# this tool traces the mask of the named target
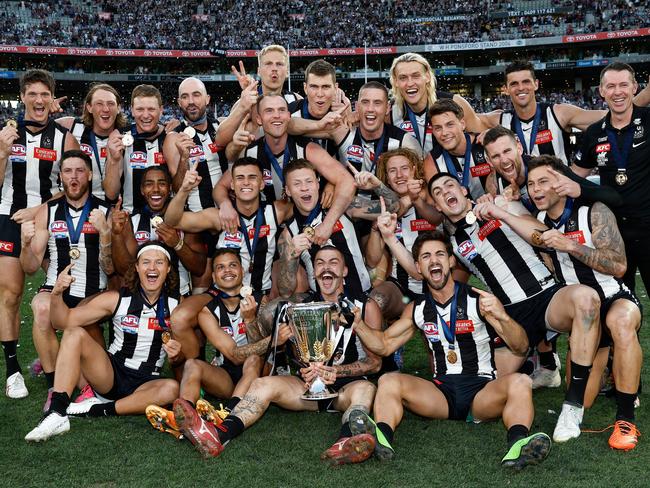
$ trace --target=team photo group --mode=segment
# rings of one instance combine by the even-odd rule
[[[407,411],[426,419],[503,423],[501,467],[516,471],[552,456],[552,443],[580,443],[581,424],[607,381],[613,382],[615,400],[610,413],[613,429],[603,449],[633,451],[640,437],[634,409],[640,405],[642,295],[650,284],[650,256],[646,249],[650,216],[650,87],[640,88],[631,65],[612,61],[601,70],[598,90],[608,110],[589,110],[567,103],[540,103],[534,66],[526,58],[506,65],[501,82],[513,109],[481,113],[464,97],[440,89],[430,62],[420,54],[406,53],[392,59],[389,82],[367,81],[356,93],[344,93],[337,83],[337,67],[320,58],[306,66],[301,93],[288,91],[289,61],[285,47],[270,44],[259,51],[256,67],[241,61],[231,68],[241,93],[226,116],[213,116],[211,98],[199,77],[187,77],[178,84],[175,101],[183,116],[161,123],[164,103],[159,87],[142,83],[127,94],[106,83],[90,83],[78,117],[59,116],[66,99],[57,97],[52,73],[30,68],[20,78],[21,115],[2,121],[0,136],[0,335],[6,372],[5,395],[11,403],[29,396],[30,383],[47,382],[47,395],[33,415],[33,430],[21,434],[29,444],[70,432],[74,417],[142,416],[143,423],[179,439],[178,452],[193,446],[206,458],[218,457],[231,441],[244,442],[256,432],[245,433],[272,405],[288,411],[338,412],[341,426],[333,445],[324,440],[322,461],[334,465],[400,457],[399,426]],[[565,388],[553,432],[535,432],[533,389]],[[41,377],[29,378],[29,359],[20,354],[21,304],[31,307],[33,344]],[[402,371],[405,345],[413,340],[423,351],[422,376]],[[45,278],[33,297],[25,292],[25,281],[38,272]],[[569,347],[561,362],[556,342],[563,334]],[[569,135],[582,134],[575,151],[569,149]],[[635,285],[639,273],[645,290]]]

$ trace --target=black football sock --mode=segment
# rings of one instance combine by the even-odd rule
[[[345,422],[343,423],[342,423],[340,431],[339,438],[352,437],[352,434],[349,422]]]
[[[62,416],[66,416],[66,411],[70,403],[70,398],[68,394],[64,392],[59,392],[53,391],[52,395],[49,412],[54,412]]]
[[[571,378],[569,387],[565,397],[565,401],[576,406],[582,406],[584,401],[584,396],[591,366],[587,366],[579,365],[571,361]]]
[[[617,390],[616,396],[617,410],[616,416],[616,420],[623,420],[633,422],[635,418],[634,404],[637,394],[624,393]]]
[[[6,379],[17,372],[22,372],[18,362],[17,355],[17,339],[12,341],[2,341],[2,346],[6,362]]]
[[[523,362],[518,371],[518,373],[529,375],[533,373],[534,369],[534,364],[530,361],[527,360]]]
[[[218,427],[219,431],[219,438],[223,445],[239,435],[244,431],[245,427],[242,421],[237,417],[233,415],[228,415],[221,425]]]
[[[507,432],[507,443],[509,448],[517,441],[526,437],[529,435],[529,428],[521,424],[517,424],[510,427]]]
[[[44,374],[46,381],[48,389],[53,388],[54,379],[55,373],[54,371],[50,372],[44,372]]]
[[[93,417],[116,416],[115,402],[107,402],[109,403],[98,404],[92,405],[86,416]]]
[[[237,397],[233,397],[225,401],[225,407],[229,412],[233,410],[237,404],[241,401],[241,398]]]
[[[386,438],[388,442],[392,444],[394,435],[394,432],[392,428],[387,424],[383,422],[379,422],[378,424],[377,422],[377,427],[382,433]]]
[[[557,365],[556,365],[553,351],[549,351],[547,352],[540,352],[539,355],[540,366],[546,369],[551,370],[557,370]]]

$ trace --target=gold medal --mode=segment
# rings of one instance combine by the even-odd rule
[[[151,220],[151,225],[154,229],[158,227],[158,225],[162,224],[163,222],[163,218],[159,216],[154,216]]]
[[[542,232],[538,230],[535,230],[531,235],[531,240],[533,245],[539,247],[543,247],[544,244],[542,238]]]
[[[18,123],[14,120],[8,120],[5,125],[11,127],[18,129]]]
[[[628,177],[625,170],[620,168],[615,176],[615,181],[617,185],[622,186],[626,184],[628,180]]]
[[[81,255],[81,254],[80,250],[76,247],[72,247],[69,251],[69,257],[73,260],[79,259]]]
[[[315,233],[315,229],[311,226],[305,226],[303,230],[303,232],[307,237],[311,239],[314,237]]]
[[[163,331],[161,337],[163,344],[167,344],[171,339],[171,333],[168,331]]]
[[[447,359],[450,364],[454,364],[457,362],[458,358],[458,357],[455,351],[453,350],[449,350],[447,354]]]

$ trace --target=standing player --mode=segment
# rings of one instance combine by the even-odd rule
[[[552,157],[540,157],[532,159],[529,169],[528,181],[529,191],[538,209],[537,219],[549,229],[541,234],[538,241],[550,255],[557,278],[569,284],[581,283],[596,289],[601,299],[601,323],[602,331],[601,344],[614,343],[613,373],[616,387],[617,410],[614,431],[609,440],[610,448],[627,450],[632,449],[637,445],[638,430],[634,424],[634,403],[637,395],[642,361],[642,352],[637,333],[641,323],[641,311],[638,299],[620,279],[624,275],[626,267],[625,247],[612,212],[604,204],[581,205],[573,199],[560,196],[551,188],[557,178],[555,174],[565,172],[560,160]],[[530,238],[531,232],[527,232],[521,237]]]
[[[144,207],[146,203],[140,193],[141,181],[144,170],[151,166],[166,165],[163,150],[163,145],[166,133],[163,127],[159,123],[162,112],[162,98],[158,89],[151,85],[138,85],[133,91],[131,97],[131,112],[135,122],[122,136],[115,133],[109,137],[108,148],[110,163],[112,163],[115,154],[122,154],[122,161],[114,164],[107,164],[105,168],[105,175],[106,183],[104,187],[107,199],[115,202],[121,193],[123,209],[130,211]]]
[[[147,243],[138,250],[137,261],[126,282],[126,286],[119,291],[107,291],[94,297],[86,303],[70,310],[64,302],[62,295],[74,279],[68,274],[72,265],[67,266],[59,276],[52,290],[51,307],[51,319],[54,326],[65,330],[57,359],[57,370],[50,409],[38,425],[26,435],[25,441],[40,442],[70,430],[68,415],[108,416],[142,414],[149,403],[166,404],[178,396],[178,383],[172,379],[162,379],[160,375],[166,355],[172,363],[180,353],[180,344],[171,338],[165,344],[163,336],[168,329],[169,316],[178,303],[177,299],[169,295],[175,275],[171,269],[169,253],[159,244]],[[93,388],[110,402],[102,403],[96,398],[77,404],[70,404],[70,396],[81,373]],[[111,316],[110,329],[111,341],[107,350],[98,344],[84,328],[108,316]]]
[[[22,224],[22,245],[20,261],[25,272],[31,275],[39,269],[48,250],[49,257],[45,283],[34,297],[31,304],[34,317],[33,330],[33,340],[49,389],[54,385],[54,371],[59,345],[50,318],[51,293],[59,274],[70,264],[75,264],[70,273],[74,280],[71,286],[63,294],[63,299],[69,307],[74,308],[84,299],[104,290],[107,284],[107,275],[112,273],[113,264],[111,258],[111,233],[106,219],[109,205],[90,193],[92,182],[92,161],[88,155],[78,150],[63,152],[60,162],[60,173],[64,195],[41,206],[34,221],[27,221]],[[89,333],[103,345],[102,333],[97,330]]]
[[[605,118],[590,126],[585,133],[583,146],[572,168],[579,176],[589,175],[593,169],[597,167],[601,178],[601,184],[618,192],[623,199],[623,204],[614,210],[625,246],[627,261],[627,270],[623,280],[628,287],[634,292],[636,270],[640,272],[646,290],[650,290],[650,255],[647,251],[646,244],[650,238],[650,167],[647,163],[650,159],[650,107],[638,107],[633,104],[633,97],[638,87],[633,68],[626,64],[617,62],[607,66],[601,73],[599,90],[601,95],[608,104],[609,110]]]
[[[56,122],[69,129],[80,145],[81,150],[91,158],[93,166],[92,194],[101,199],[105,198],[104,186],[112,188],[119,184],[119,175],[116,171],[106,176],[107,157],[111,156],[113,165],[119,165],[123,162],[118,151],[108,152],[109,137],[114,133],[113,146],[120,136],[119,131],[126,126],[127,122],[126,118],[122,112],[122,100],[118,92],[111,85],[98,83],[92,85],[84,100],[83,113],[81,118],[66,117],[58,118]],[[106,180],[105,176],[115,179],[115,181]]]
[[[20,96],[25,108],[24,116],[20,123],[10,122],[0,130],[0,180],[2,184],[0,200],[0,267],[3,271],[3,278],[0,282],[0,338],[5,358],[7,382],[4,393],[10,398],[22,398],[28,395],[17,356],[17,347],[20,321],[19,311],[24,285],[24,273],[19,261],[21,247],[20,224],[34,219],[39,210],[39,206],[50,199],[58,190],[59,162],[63,151],[80,148],[73,136],[65,129],[49,118],[55,83],[51,74],[43,70],[29,70],[20,78]]]
[[[424,233],[413,244],[413,256],[418,270],[424,278],[425,294],[409,305],[399,320],[383,332],[369,328],[359,315],[355,316],[354,328],[363,344],[376,354],[386,355],[407,343],[419,329],[425,334],[429,348],[433,354],[435,369],[433,381],[395,372],[380,377],[374,406],[377,442],[375,453],[381,459],[392,459],[395,453],[390,445],[395,430],[403,418],[404,407],[421,416],[435,419],[466,420],[469,413],[478,420],[488,420],[501,417],[507,430],[508,451],[501,461],[503,467],[518,469],[541,462],[547,457],[551,446],[550,438],[544,433],[530,434],[534,413],[530,378],[518,373],[496,377],[491,339],[498,334],[512,350],[525,353],[529,345],[523,327],[508,315],[500,301],[493,295],[449,279],[455,262],[449,241],[440,233]]]
[[[360,462],[372,455],[374,439],[366,433],[353,434],[353,430],[370,430],[365,420],[373,402],[375,386],[367,380],[365,375],[378,371],[381,363],[379,358],[364,348],[350,327],[342,324],[332,324],[331,336],[334,342],[332,359],[325,364],[312,364],[300,370],[300,376],[268,376],[254,380],[248,392],[225,419],[218,432],[209,424],[205,424],[188,402],[180,399],[174,403],[175,416],[183,432],[205,456],[217,456],[222,452],[224,445],[260,419],[271,403],[292,411],[316,411],[331,410],[343,412],[342,423],[339,440],[320,457],[333,464]],[[372,300],[345,292],[343,281],[347,270],[342,253],[332,246],[325,246],[317,252],[313,264],[321,292],[301,297],[300,302],[323,301],[338,303],[341,294],[356,305],[368,326],[379,330],[381,319],[379,308]],[[333,399],[311,401],[300,399],[305,391],[305,383],[309,384],[318,376],[340,395]]]

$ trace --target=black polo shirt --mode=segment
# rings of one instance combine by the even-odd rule
[[[601,184],[615,189],[621,196],[624,204],[614,210],[622,232],[633,230],[644,233],[650,233],[650,164],[650,108],[634,106],[631,124],[622,129],[616,129],[611,126],[609,113],[601,120],[589,126],[584,135],[582,148],[576,155],[575,165],[584,168],[591,168],[598,167],[601,179]],[[613,129],[617,136],[617,144],[622,152],[624,135],[630,125],[634,126],[633,141],[626,167],[627,181],[624,185],[618,185],[615,180],[618,169],[612,152],[613,150],[607,138],[607,129]]]

